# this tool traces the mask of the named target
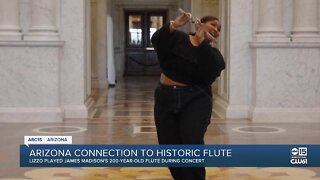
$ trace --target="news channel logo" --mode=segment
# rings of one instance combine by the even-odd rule
[[[291,149],[291,158],[290,163],[296,165],[307,164],[307,147],[295,147]]]

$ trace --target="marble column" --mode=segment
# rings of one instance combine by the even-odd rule
[[[257,27],[256,31],[255,40],[259,42],[287,42],[290,40],[289,37],[286,37],[284,32],[282,19],[283,13],[282,9],[283,5],[283,1],[281,0],[259,0],[258,3],[258,16]]]
[[[113,22],[112,18],[108,13],[107,18],[107,71],[109,87],[111,86],[111,87],[115,85],[116,83],[116,75],[115,68],[114,57],[113,32]]]
[[[21,40],[21,29],[19,19],[19,9],[18,0],[0,0],[0,40]]]
[[[91,78],[92,86],[95,88],[97,88],[98,80],[97,70],[98,64],[96,58],[97,60],[97,55],[96,51],[97,47],[97,9],[97,0],[90,0],[90,14],[91,20],[90,18],[91,44]]]
[[[92,86],[96,88],[107,88],[108,86],[106,68],[107,70],[107,53],[106,38],[107,34],[106,29],[106,22],[107,24],[106,17],[107,4],[106,0],[94,0],[96,1],[92,1],[92,6],[93,5],[91,14],[93,18],[92,20],[93,26],[92,33],[93,37],[92,46],[92,72],[97,76],[93,79],[92,83]]]
[[[35,40],[46,41],[59,40],[59,37],[57,25],[57,9],[58,1],[56,0],[32,0],[32,15],[31,26],[27,35],[25,35],[24,39],[27,40]]]
[[[318,13],[319,7],[319,1],[317,0],[294,0],[294,6],[293,10],[294,12],[292,34],[292,41],[297,42],[320,42],[319,29],[319,23],[318,19],[319,15]]]

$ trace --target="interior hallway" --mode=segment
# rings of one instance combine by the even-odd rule
[[[72,135],[74,144],[156,144],[157,141],[153,119],[153,91],[158,82],[158,78],[154,77],[129,77],[118,83],[115,88],[107,89],[97,89],[93,91],[93,97],[96,103],[89,119],[67,119],[61,123],[0,123],[0,133],[1,137],[0,142],[0,180],[25,180],[34,179],[77,180],[81,179],[96,180],[111,179],[121,180],[138,179],[142,180],[161,179],[171,179],[169,172],[166,168],[19,168],[19,145],[23,143],[23,136],[28,135]],[[253,123],[247,120],[235,120],[229,119],[225,120],[214,114],[206,135],[206,144],[320,144],[320,123]],[[207,179],[236,180],[242,179],[277,180],[287,179],[289,180],[320,179],[320,168],[256,168],[207,168]]]

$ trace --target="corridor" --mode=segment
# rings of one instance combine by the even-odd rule
[[[81,179],[86,180],[163,180],[171,179],[169,172],[166,168],[137,168],[133,167],[111,168],[19,168],[19,145],[23,143],[23,136],[56,135],[65,135],[72,136],[73,140],[73,144],[156,144],[157,140],[153,118],[153,91],[158,82],[158,77],[128,77],[118,83],[115,88],[105,89],[94,89],[92,98],[96,101],[94,107],[90,113],[90,118],[86,119],[66,119],[60,123],[0,123],[1,144],[0,149],[1,160],[0,167],[0,180],[77,180]],[[320,144],[320,123],[254,123],[245,119],[242,120],[224,119],[215,114],[213,114],[205,139],[207,144]],[[286,179],[291,180],[320,180],[320,168],[257,168],[253,167],[247,168],[225,168],[211,167],[207,169],[207,179],[222,180],[273,180],[282,180]]]

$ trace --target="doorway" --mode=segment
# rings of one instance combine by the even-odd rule
[[[160,75],[160,67],[158,62],[156,53],[151,42],[151,38],[154,32],[163,26],[167,19],[167,11],[163,10],[143,11],[134,11],[125,11],[125,41],[126,39],[125,48],[125,76],[139,75],[141,76]]]

